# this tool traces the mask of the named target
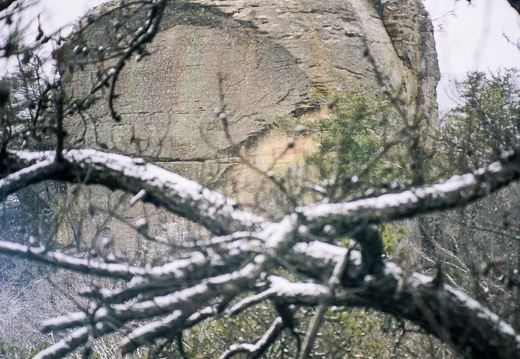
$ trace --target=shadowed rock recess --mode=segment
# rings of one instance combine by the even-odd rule
[[[291,113],[297,116],[316,109],[315,99],[321,96],[338,96],[354,87],[385,88],[398,94],[410,116],[423,116],[434,119],[437,115],[435,90],[439,77],[432,25],[420,0],[385,1],[359,0],[232,0],[226,1],[195,0],[188,2],[170,2],[163,18],[160,31],[146,49],[151,55],[139,62],[129,61],[120,75],[116,87],[115,110],[123,117],[121,122],[111,120],[106,102],[100,101],[92,108],[88,119],[75,118],[67,123],[71,147],[94,147],[141,157],[234,196],[241,203],[254,205],[259,199],[251,190],[250,176],[255,173],[242,164],[238,156],[239,147],[246,146],[254,163],[270,162],[259,158],[271,152],[257,146],[270,146],[280,140],[265,140],[269,127],[277,117]],[[116,11],[112,17],[101,17],[96,25],[79,35],[87,47],[94,49],[118,42],[113,22],[120,14]],[[82,71],[65,71],[63,77],[72,98],[85,94],[96,81],[96,67],[86,65]],[[85,55],[68,49],[61,59],[62,68],[82,61]],[[223,124],[213,113],[225,103],[230,139],[226,135]],[[92,195],[101,207],[109,208],[110,197]],[[114,6],[110,3],[92,11],[95,16]],[[131,208],[128,217],[139,216]]]

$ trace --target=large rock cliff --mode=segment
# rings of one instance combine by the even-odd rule
[[[69,141],[74,145],[99,147],[121,153],[140,156],[210,185],[236,192],[235,197],[251,204],[257,197],[251,195],[251,171],[240,167],[236,149],[243,146],[253,148],[252,157],[275,151],[280,141],[258,138],[278,116],[290,113],[299,116],[320,106],[315,99],[340,95],[354,87],[383,89],[398,95],[409,116],[424,116],[434,121],[437,115],[435,90],[439,77],[432,25],[420,0],[193,0],[169,3],[159,32],[147,49],[152,55],[139,62],[128,62],[117,82],[115,108],[122,117],[121,123],[110,120],[106,104],[100,102],[92,110],[88,120],[77,118],[68,123]],[[118,42],[113,20],[119,16],[116,10],[111,17],[101,17],[95,25],[75,39],[91,50]],[[72,97],[84,94],[96,80],[96,67],[87,65],[85,70],[63,75]],[[70,50],[62,56],[62,68],[66,69],[84,60],[86,54]],[[227,115],[229,137],[213,110],[224,105]],[[99,14],[114,6],[115,1],[96,10],[90,15]],[[109,207],[110,197],[104,206]]]
[[[147,50],[153,54],[144,61],[128,63],[119,78],[116,91],[120,96],[116,102],[116,109],[124,117],[121,123],[101,120],[108,112],[96,112],[96,128],[89,128],[84,145],[106,144],[110,150],[152,157],[156,161],[168,162],[216,159],[219,153],[230,145],[212,111],[224,102],[227,108],[231,138],[238,143],[263,130],[278,116],[291,112],[298,114],[309,108],[316,94],[340,95],[354,86],[381,87],[399,93],[410,115],[425,115],[429,118],[436,118],[435,90],[439,77],[432,27],[420,0],[391,1],[345,0],[266,0],[229,0],[225,1],[193,0],[189,2],[173,2],[169,5],[159,33]],[[117,35],[108,19],[83,36],[89,48],[95,48],[115,41]],[[75,72],[72,79],[75,97],[96,80],[93,67],[91,71]],[[71,51],[67,59],[69,63],[77,62],[74,55]],[[105,4],[98,13],[111,6]]]
[[[435,90],[439,77],[432,24],[420,0],[329,0],[321,1],[303,0],[271,1],[249,0],[193,0],[197,2],[215,6],[238,21],[247,21],[266,37],[287,49],[307,76],[312,90],[329,94],[339,94],[359,83],[369,86],[376,83],[396,90],[400,90],[411,114],[425,113],[432,118],[436,117]]]

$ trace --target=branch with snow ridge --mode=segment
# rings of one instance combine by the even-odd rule
[[[0,251],[89,273],[110,276],[132,281],[126,289],[91,293],[92,300],[100,293],[99,309],[89,315],[79,313],[48,323],[48,329],[77,328],[71,336],[45,350],[40,358],[53,358],[74,350],[81,344],[87,319],[96,323],[87,334],[98,337],[114,331],[122,331],[131,320],[153,321],[127,335],[124,344],[125,351],[133,351],[139,344],[152,342],[166,332],[177,333],[204,318],[216,314],[215,306],[226,307],[231,298],[251,290],[260,290],[257,294],[236,304],[226,313],[235,314],[264,300],[275,300],[286,305],[293,304],[309,306],[318,306],[327,292],[329,305],[361,306],[386,312],[410,320],[473,357],[519,358],[520,337],[497,316],[463,293],[449,286],[433,283],[432,278],[416,274],[407,275],[393,263],[385,263],[377,276],[361,276],[361,282],[349,283],[349,272],[336,277],[342,282],[331,290],[326,284],[338,264],[347,254],[347,249],[315,240],[334,242],[343,235],[368,224],[413,217],[417,214],[456,207],[485,196],[517,179],[520,174],[519,156],[512,156],[471,174],[456,176],[440,184],[345,203],[312,205],[299,208],[277,222],[269,222],[250,212],[242,210],[230,199],[176,174],[138,159],[91,150],[72,150],[64,153],[59,171],[38,171],[53,164],[54,152],[9,152],[0,171],[9,181],[0,182],[0,194],[5,197],[14,191],[17,173],[34,175],[32,181],[51,179],[102,185],[139,195],[137,199],[155,204],[204,226],[220,237],[213,238],[209,244],[214,254],[206,258],[205,254],[193,252],[191,257],[144,269],[72,258],[63,255],[12,243],[0,242]],[[277,263],[304,275],[312,281],[292,283],[276,275],[276,270],[268,268],[268,284],[259,274],[267,268],[263,262]],[[358,251],[349,251],[348,263],[359,269],[365,259]]]
[[[435,283],[432,277],[416,273],[407,273],[394,263],[387,262],[383,270],[382,276],[375,278],[368,276],[363,284],[353,288],[339,286],[329,301],[329,305],[344,306],[359,306],[389,313],[401,318],[407,319],[421,326],[429,333],[453,345],[460,353],[465,353],[472,358],[500,358],[507,359],[520,358],[520,337],[513,328],[498,316],[463,292],[448,285]],[[332,273],[335,264],[345,255],[346,249],[341,247],[323,243],[315,242],[310,244],[298,243],[294,249],[292,265],[297,268],[309,261],[309,257],[296,254],[312,253],[312,262],[315,266],[314,273],[310,267],[306,267],[306,273],[311,278],[323,278],[323,272]],[[326,286],[312,283],[292,283],[281,277],[277,286],[270,285],[269,297],[284,301],[288,304],[315,306],[319,304]],[[466,333],[462,337],[459,333]]]
[[[364,226],[371,223],[378,223],[414,217],[420,214],[449,209],[464,205],[488,195],[498,190],[520,178],[520,155],[514,154],[501,161],[495,162],[470,174],[458,175],[452,177],[444,182],[425,187],[406,190],[398,193],[386,194],[374,197],[348,202],[318,204],[297,208],[296,212],[301,216],[302,223],[308,225],[312,232],[327,236],[327,225],[335,230],[331,231],[334,236],[348,233],[358,226]]]
[[[219,359],[226,359],[230,358],[235,355],[241,353],[248,353],[250,358],[259,358],[267,349],[274,341],[283,329],[284,329],[285,325],[281,317],[277,317],[273,322],[271,326],[259,340],[254,344],[246,343],[238,344],[234,344],[219,357]]]
[[[56,155],[53,151],[40,152],[20,151],[9,151],[0,173],[7,175],[11,172],[21,171],[26,168],[34,175],[30,184],[38,181],[51,180],[59,180],[71,182],[80,182],[84,184],[100,184],[112,189],[118,189],[134,195],[141,193],[141,200],[155,205],[202,225],[215,234],[228,234],[238,231],[255,230],[266,221],[263,218],[247,211],[241,210],[235,201],[219,193],[204,187],[198,183],[155,165],[148,163],[141,159],[89,149],[64,151],[63,161],[59,162],[59,171],[41,173],[35,171],[40,167],[32,168],[40,163],[51,165]],[[19,186],[7,186],[5,182],[0,182],[0,194],[3,198],[29,183],[21,182]]]
[[[141,327],[132,331],[123,338],[123,352],[131,352],[141,345],[153,343],[155,339],[160,338],[165,332],[172,333],[179,333],[187,327],[193,325],[192,321],[196,320],[192,316],[212,304],[218,298],[224,298],[233,297],[241,293],[252,289],[266,262],[264,256],[260,255],[236,271],[207,279],[200,283],[177,290],[163,296],[156,296],[150,299],[140,300],[139,295],[130,301],[118,303],[99,303],[100,307],[95,309],[89,314],[82,315],[80,312],[45,322],[45,330],[71,328],[79,326],[74,333],[83,333],[81,328],[90,328],[87,336],[80,336],[84,339],[82,343],[78,336],[70,336],[46,349],[44,358],[57,358],[64,353],[65,347],[70,349],[66,354],[72,352],[79,346],[85,344],[89,336],[97,338],[110,333],[122,330],[126,324],[135,320],[153,320]],[[167,317],[156,320],[160,316]]]
[[[135,276],[143,276],[146,272],[145,268],[130,266],[125,264],[109,263],[80,258],[57,252],[48,251],[43,247],[32,247],[7,241],[0,241],[0,253],[3,253],[28,259],[33,260],[78,272],[105,277],[120,279],[131,279]]]

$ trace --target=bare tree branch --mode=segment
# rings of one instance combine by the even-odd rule
[[[12,4],[17,2],[19,0],[1,0],[0,3],[0,11],[4,11],[5,10],[12,5]]]
[[[271,326],[259,340],[254,344],[245,343],[239,344],[234,344],[218,358],[220,359],[226,359],[230,358],[236,354],[243,353],[249,353],[249,358],[257,358],[261,356],[265,351],[273,342],[283,329],[285,325],[283,321],[279,316],[273,322]]]
[[[141,200],[155,204],[203,225],[216,234],[228,234],[238,230],[251,230],[266,222],[260,217],[246,211],[239,210],[235,202],[194,182],[139,159],[92,150],[70,150],[64,156],[65,164],[58,175],[56,170],[31,176],[44,180],[51,179],[74,181],[80,179],[83,183],[102,184],[113,189],[119,189],[136,194],[144,189],[146,193]],[[327,225],[334,227],[333,235],[349,232],[357,226],[384,221],[408,218],[423,213],[457,207],[483,197],[505,186],[518,178],[520,173],[520,160],[514,155],[502,161],[494,163],[471,174],[455,176],[445,182],[427,187],[350,202],[333,204],[320,204],[297,208],[296,212],[312,231],[324,235],[323,231]],[[39,160],[48,160],[52,153],[10,152],[3,165],[10,169],[22,165],[29,166]],[[3,198],[24,184],[22,183],[12,189],[5,185],[0,187]]]
[[[101,184],[113,189],[119,189],[135,195],[143,190],[146,192],[142,199],[202,225],[215,234],[228,234],[236,231],[251,230],[257,228],[264,221],[261,217],[239,209],[235,201],[165,169],[145,162],[141,159],[93,150],[70,150],[64,154],[59,173],[54,172],[33,175],[35,181],[38,176],[40,181],[53,179],[73,182],[79,181],[85,184]],[[9,152],[4,162],[2,174],[7,169],[23,168],[39,162],[48,163],[53,156],[53,151],[36,153],[22,151],[14,152]],[[0,193],[4,197],[23,186],[23,182],[16,187],[4,187],[0,182]]]
[[[501,161],[497,161],[484,168],[480,169],[472,174],[456,175],[444,182],[421,188],[349,202],[330,204],[319,204],[297,208],[296,212],[301,215],[303,224],[308,223],[312,232],[326,235],[326,226],[333,226],[337,232],[331,232],[335,235],[351,232],[356,226],[415,217],[420,214],[463,206],[471,202],[484,197],[518,179],[520,175],[520,156],[514,154]]]
[[[411,321],[421,326],[430,333],[443,340],[452,342],[460,352],[472,358],[520,358],[520,335],[516,334],[513,328],[496,315],[466,294],[447,285],[437,285],[432,277],[416,273],[407,274],[394,263],[388,262],[385,266],[382,277],[367,281],[360,287],[338,289],[330,305],[361,306],[380,310]],[[271,294],[294,304],[318,305],[322,294],[314,294],[299,283],[286,283],[278,287],[279,291]],[[313,261],[318,265],[313,277],[319,278],[324,264],[329,262],[329,274],[333,269],[331,258],[339,258],[344,248],[334,246],[313,244]],[[298,244],[298,253],[306,250],[307,245]],[[303,262],[309,260],[300,258]],[[293,293],[289,297],[286,293]]]
[[[322,323],[325,312],[328,308],[328,301],[336,287],[340,284],[340,279],[347,267],[350,258],[348,250],[345,255],[341,260],[337,262],[332,274],[328,282],[328,293],[322,297],[321,301],[318,306],[316,312],[309,325],[298,359],[304,359],[308,358],[311,352],[316,335]]]
[[[6,241],[0,241],[0,252],[14,256],[22,257],[28,259],[33,260],[82,273],[91,274],[99,276],[122,279],[131,279],[135,276],[143,276],[146,272],[143,268],[130,266],[125,264],[107,263],[99,262],[88,259],[83,259],[57,252],[48,251],[43,247],[32,247]]]
[[[36,161],[32,164],[13,173],[8,175],[0,180],[0,200],[4,200],[8,195],[13,193],[32,184],[40,182],[45,179],[58,177],[58,173],[62,170],[63,166],[60,164],[55,162],[54,159],[47,158],[47,159],[38,162]]]
[[[411,217],[424,212],[455,207],[480,198],[519,178],[519,160],[515,155],[471,174],[456,176],[441,184],[346,203],[313,205],[299,208],[279,222],[268,222],[249,212],[239,209],[233,201],[180,176],[138,159],[91,150],[72,150],[64,153],[59,170],[40,171],[55,164],[53,152],[8,152],[2,172],[17,171],[2,180],[0,190],[4,198],[16,188],[22,188],[27,176],[31,175],[30,183],[46,179],[53,179],[103,185],[136,194],[141,193],[139,200],[148,201],[201,224],[216,233],[230,234],[210,241],[214,254],[207,258],[199,252],[193,252],[191,257],[144,270],[123,265],[93,262],[16,244],[0,242],[1,251],[83,272],[129,280],[137,276],[139,280],[121,290],[83,293],[93,299],[100,298],[100,307],[88,317],[79,313],[46,324],[46,330],[83,327],[87,318],[97,323],[91,335],[97,337],[119,330],[132,320],[146,320],[166,315],[128,333],[122,347],[128,353],[145,343],[153,343],[156,338],[175,335],[202,318],[216,314],[213,310],[203,314],[223,297],[229,298],[256,287],[261,289],[259,293],[234,305],[227,313],[233,315],[264,300],[271,299],[280,303],[319,306],[326,295],[328,304],[355,306],[378,309],[415,322],[434,335],[457,346],[459,350],[475,357],[512,357],[517,354],[520,341],[513,329],[498,317],[464,294],[446,285],[437,285],[428,277],[417,274],[407,275],[393,263],[386,263],[376,277],[360,269],[367,259],[358,252],[312,240],[314,238],[333,239],[366,224]],[[323,282],[339,280],[342,285],[329,287],[318,283],[292,282],[272,275],[267,284],[261,284],[259,275],[265,266],[262,258],[276,261],[309,277]],[[85,337],[84,328],[66,340],[72,351]],[[61,342],[48,349],[45,355],[61,355],[65,344]],[[362,272],[361,282],[353,281],[352,268]],[[238,269],[237,264],[250,262],[253,253],[257,260]],[[204,271],[217,275],[204,279]],[[366,233],[357,238],[362,246]],[[201,282],[194,286],[187,278]],[[271,337],[268,330],[264,339]],[[254,352],[263,346],[254,346]],[[333,268],[343,268],[338,272]]]
[[[55,359],[62,358],[77,348],[82,345],[87,341],[89,336],[89,329],[84,327],[73,332],[61,340],[57,343],[41,351],[32,358],[35,359]]]
[[[89,326],[92,321],[94,326],[90,331],[90,335],[96,338],[109,333],[120,330],[126,323],[136,320],[151,319],[161,315],[168,315],[167,317],[158,321],[149,323],[144,326],[133,331],[124,338],[122,350],[128,353],[133,351],[143,344],[151,344],[156,339],[172,333],[176,335],[186,327],[187,320],[195,313],[221,296],[234,296],[245,290],[250,290],[265,264],[265,257],[257,256],[253,262],[234,272],[208,279],[199,284],[179,290],[163,296],[156,296],[149,300],[140,301],[138,296],[132,302],[117,303],[103,307],[96,308],[89,318]],[[46,329],[57,328],[68,328],[74,325],[85,325],[82,315],[77,314],[46,323]],[[66,340],[72,342],[67,344],[70,349],[69,353],[80,345],[86,344],[86,336],[75,336]],[[48,355],[64,355],[64,342],[59,342],[47,349]],[[75,333],[82,330],[78,329]]]

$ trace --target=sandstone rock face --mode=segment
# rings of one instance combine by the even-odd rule
[[[138,63],[129,63],[117,82],[117,93],[121,95],[115,103],[116,109],[123,119],[120,124],[110,120],[96,121],[96,128],[89,127],[85,145],[105,144],[113,151],[144,156],[160,162],[193,161],[215,159],[219,151],[231,146],[220,121],[213,115],[214,109],[225,105],[232,142],[243,143],[250,135],[262,130],[279,115],[292,111],[308,99],[309,86],[306,74],[297,67],[295,58],[282,46],[241,25],[219,12],[206,7],[175,3],[169,7],[162,29],[148,48],[153,55]],[[74,89],[85,88],[90,79],[88,73],[73,74]],[[103,103],[95,116],[102,119],[109,115]],[[75,134],[81,133],[82,123],[77,122],[78,128],[69,132]],[[98,37],[90,47],[98,48],[99,44],[94,43],[107,40]]]
[[[72,146],[95,147],[126,154],[140,156],[232,195],[243,203],[254,205],[259,200],[253,189],[266,189],[250,180],[258,173],[243,165],[238,155],[240,147],[246,146],[246,152],[262,171],[269,168],[273,155],[286,139],[261,137],[277,117],[290,113],[299,115],[316,105],[317,97],[341,95],[353,87],[382,88],[398,94],[410,116],[426,116],[434,120],[437,115],[435,90],[439,77],[432,26],[420,0],[192,0],[188,2],[170,2],[164,16],[160,31],[147,49],[152,55],[139,62],[131,61],[126,65],[117,82],[115,108],[122,117],[121,123],[111,120],[105,103],[98,103],[90,112],[90,118],[75,118],[68,123],[69,141]],[[117,43],[117,32],[110,17],[104,17],[94,28],[82,35],[86,47],[93,49]],[[96,68],[86,65],[86,69],[63,75],[73,98],[85,93],[96,80]],[[94,189],[86,198],[101,208],[110,209],[116,199]],[[93,228],[89,223],[80,224],[94,236],[117,225],[111,220]],[[62,66],[73,66],[85,57],[69,49]],[[226,136],[223,124],[214,114],[214,109],[224,107],[230,138]],[[134,218],[152,210],[131,208],[123,217]],[[283,157],[289,160],[302,157],[302,153],[295,152]],[[303,143],[292,150],[313,148],[315,144]],[[151,216],[157,223],[165,223],[170,219]],[[113,5],[108,4],[96,11],[101,12]]]
[[[426,117],[433,125],[437,125],[436,87],[440,78],[440,74],[437,62],[437,56],[433,34],[433,26],[424,7],[420,1],[410,0],[380,0],[379,12],[398,56],[406,68],[412,79],[410,86],[411,102],[415,99],[417,115]]]
[[[340,94],[354,85],[383,85],[395,90],[400,89],[403,93],[403,99],[408,106],[411,116],[421,111],[433,118],[437,117],[435,89],[440,76],[438,68],[432,25],[420,0],[325,0],[321,1],[305,0],[229,0],[225,1],[213,0],[193,0],[202,3],[216,6],[222,11],[232,15],[233,19],[250,22],[269,38],[285,47],[297,59],[299,67],[308,75],[312,90],[329,94]]]
[[[123,119],[119,124],[102,118],[109,117],[105,106],[101,105],[93,117],[95,126],[88,126],[84,146],[106,145],[112,151],[143,156],[159,162],[175,162],[215,160],[232,145],[225,135],[222,124],[213,114],[214,109],[225,105],[232,143],[242,143],[269,126],[276,117],[307,107],[315,94],[340,95],[354,86],[384,86],[387,90],[399,91],[411,115],[425,113],[432,118],[436,117],[435,88],[439,78],[432,27],[420,0],[391,1],[345,0],[266,0],[229,0],[225,1],[194,0],[169,5],[160,32],[147,48],[153,55],[142,61],[127,64],[118,81],[116,92],[120,95],[115,104]],[[109,22],[106,27],[98,26],[94,32],[85,36],[91,49],[115,41],[116,34]],[[92,71],[76,72],[71,81],[75,96],[95,80]],[[77,121],[70,132],[74,134],[82,133],[84,123]],[[74,63],[77,55],[70,53],[69,62]]]

